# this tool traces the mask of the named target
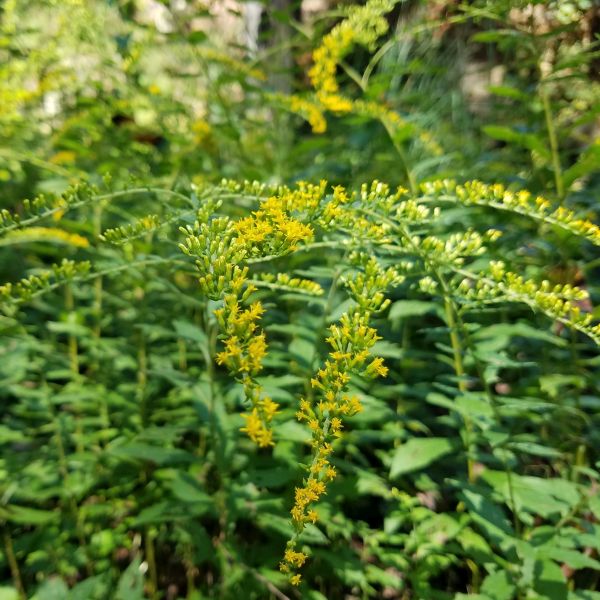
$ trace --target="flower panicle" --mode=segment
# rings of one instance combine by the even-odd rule
[[[312,241],[314,234],[311,222],[319,215],[325,193],[326,181],[315,185],[301,182],[294,189],[279,187],[274,195],[264,195],[267,190],[264,186],[248,184],[240,188],[224,181],[222,187],[243,193],[249,189],[261,198],[258,209],[249,216],[234,220],[213,214],[219,205],[218,201],[208,201],[198,212],[198,217],[194,225],[180,228],[186,239],[179,247],[185,254],[194,258],[199,274],[199,286],[205,296],[222,304],[214,311],[223,345],[222,350],[215,357],[217,364],[224,366],[242,384],[245,398],[249,405],[248,411],[242,415],[245,423],[241,430],[260,447],[273,446],[272,420],[279,409],[277,403],[263,394],[256,378],[262,369],[267,350],[266,335],[259,325],[264,309],[260,302],[250,302],[251,295],[257,288],[249,279],[248,260],[268,256],[282,256],[297,249],[298,245]],[[274,284],[302,290],[314,296],[323,293],[319,285],[280,273],[275,279]]]
[[[327,485],[337,476],[337,471],[330,461],[334,440],[342,435],[345,417],[349,417],[361,411],[362,407],[358,397],[347,392],[352,375],[370,377],[387,376],[387,370],[381,357],[371,357],[371,350],[380,337],[370,323],[371,317],[386,306],[385,291],[389,287],[400,282],[402,278],[394,268],[385,269],[374,258],[356,254],[352,259],[361,268],[354,278],[346,278],[345,284],[357,306],[343,314],[338,323],[330,326],[327,341],[331,349],[328,359],[311,380],[313,396],[301,399],[297,415],[298,420],[307,424],[311,432],[312,461],[308,467],[308,473],[301,486],[296,488],[294,505],[291,510],[291,520],[295,534],[288,544],[280,569],[287,574],[292,584],[298,584],[300,580],[298,570],[306,560],[306,555],[302,552],[302,560],[297,559],[298,539],[307,524],[317,523],[318,515],[313,506],[326,492]]]

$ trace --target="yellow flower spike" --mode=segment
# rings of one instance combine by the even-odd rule
[[[332,350],[324,365],[310,381],[316,397],[310,401],[303,397],[298,415],[300,420],[307,420],[307,414],[312,415],[308,421],[312,436],[311,444],[313,457],[303,487],[296,489],[294,506],[291,511],[291,519],[297,533],[291,542],[293,547],[296,538],[307,523],[316,522],[317,514],[310,506],[326,493],[326,485],[336,477],[336,469],[328,462],[333,449],[332,441],[342,434],[343,422],[341,417],[354,415],[362,409],[359,399],[345,393],[352,374],[384,375],[388,372],[380,357],[373,358],[365,368],[370,356],[370,349],[380,338],[374,328],[369,326],[370,316],[384,304],[386,287],[400,280],[394,269],[384,270],[374,259],[363,263],[364,269],[355,279],[345,283],[356,306],[342,316],[339,323],[330,326],[327,341]]]

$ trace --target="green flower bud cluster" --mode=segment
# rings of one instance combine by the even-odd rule
[[[476,231],[469,230],[463,233],[456,233],[452,234],[445,239],[434,236],[425,237],[420,243],[421,248],[429,257],[436,256],[436,262],[442,262],[446,264],[450,264],[458,267],[463,265],[465,257],[473,257],[482,255],[486,250],[484,243],[484,237]]]
[[[100,240],[117,245],[121,245],[148,233],[152,232],[164,224],[164,219],[155,214],[151,214],[145,216],[134,223],[105,230],[100,236]]]
[[[455,291],[466,299],[477,303],[520,302],[529,305],[532,309],[543,313],[552,319],[559,321],[583,333],[600,345],[600,324],[592,325],[593,319],[591,313],[584,313],[581,308],[581,303],[589,298],[587,291],[569,284],[551,284],[547,279],[539,283],[506,270],[504,262],[499,261],[492,261],[487,272],[480,273],[475,280],[468,278],[463,280]]]
[[[383,269],[376,259],[363,253],[355,252],[348,257],[350,262],[361,269],[358,273],[341,278],[344,284],[349,290],[351,295],[362,311],[374,314],[384,311],[389,305],[391,301],[384,296],[384,292],[391,287],[396,286],[403,282],[405,278],[396,268]]]
[[[6,283],[0,286],[0,301],[11,303],[25,301],[29,300],[33,297],[48,290],[53,289],[58,285],[64,283],[82,275],[86,275],[91,270],[91,265],[89,261],[76,262],[68,259],[63,259],[61,263],[53,265],[50,269],[42,271],[38,273],[22,279],[15,283]]]
[[[439,217],[440,213],[440,209],[437,207],[432,210],[428,207],[411,198],[400,203],[397,207],[395,213],[395,218],[400,221],[411,223],[420,223],[429,220],[432,215],[435,218]]]
[[[489,185],[476,180],[467,182],[461,185],[452,180],[442,180],[420,184],[420,190],[424,196],[446,201],[458,202],[467,205],[474,205],[487,206],[523,215],[561,228],[571,233],[586,239],[595,245],[600,245],[600,227],[586,219],[578,218],[573,211],[562,206],[554,207],[550,201],[540,196],[534,197],[530,192],[523,190],[515,192],[508,190],[501,184],[495,184]]]
[[[226,191],[232,193],[238,194],[241,196],[249,196],[264,197],[277,194],[282,186],[278,185],[269,185],[255,180],[253,181],[246,180],[242,181],[234,180],[223,178],[217,187],[218,190]]]
[[[219,217],[206,222],[196,221],[194,226],[187,226],[179,230],[186,235],[184,243],[179,244],[179,248],[187,255],[195,258],[196,265],[200,274],[199,282],[202,293],[212,300],[220,300],[225,293],[241,294],[246,282],[248,268],[239,266],[246,256],[246,249],[241,245],[236,244],[237,235],[233,228],[233,224],[228,217]]]
[[[258,287],[267,287],[270,289],[287,292],[300,292],[312,296],[319,296],[323,295],[323,288],[317,283],[313,281],[305,279],[293,277],[286,273],[277,273],[276,275],[271,273],[263,273],[259,275],[259,280],[252,280],[252,283]]]
[[[49,197],[42,194],[31,200],[25,199],[22,203],[22,210],[18,213],[9,211],[5,209],[0,210],[0,233],[7,232],[22,226],[27,226],[47,217],[52,216],[55,220],[59,220],[66,210],[82,205],[90,201],[98,192],[98,187],[82,182],[68,188],[60,197]]]

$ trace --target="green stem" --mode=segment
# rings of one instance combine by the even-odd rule
[[[71,332],[68,336],[68,351],[70,368],[73,378],[76,379],[79,375],[79,365],[78,346],[76,337]],[[65,306],[69,319],[74,312],[74,299],[71,285],[68,282],[65,286]]]
[[[455,315],[456,313],[450,287],[440,269],[431,259],[414,241],[408,228],[389,219],[385,219],[404,239],[409,247],[420,257],[426,267],[433,273],[443,289],[445,316],[450,332],[450,338],[453,355],[454,370],[458,380],[458,388],[461,393],[467,392],[464,366],[462,358],[463,350],[460,338],[457,331]],[[467,456],[467,472],[469,482],[474,482],[475,478],[474,460],[471,455],[472,421],[468,416],[464,414],[463,419],[465,426],[465,438],[464,443]]]
[[[151,530],[148,526],[145,530],[144,536],[145,556],[148,564],[149,582],[149,594],[151,599],[157,598],[158,590],[158,583],[157,568],[156,564],[154,542]]]
[[[328,292],[326,301],[323,310],[322,318],[317,329],[317,333],[315,337],[315,351],[313,359],[313,370],[320,358],[320,355],[318,346],[320,341],[325,337],[324,334],[327,324],[327,318],[333,309],[333,308],[337,286],[341,273],[341,269],[337,268],[334,272]],[[306,398],[311,402],[314,400],[314,390],[311,384],[312,373],[306,378],[304,386]],[[339,264],[344,264],[345,260],[341,260]]]
[[[178,358],[179,370],[183,372],[187,371],[187,360],[186,343],[182,338],[178,338],[177,342],[178,354]]]
[[[554,125],[549,97],[544,87],[543,80],[538,87],[539,92],[542,102],[549,139],[550,144],[555,185],[558,198],[562,200],[564,197],[564,187],[557,135]]]
[[[399,156],[406,173],[410,190],[413,195],[416,195],[418,190],[418,186],[415,178],[409,165],[407,156],[401,143],[397,141],[392,128],[386,119],[382,118],[380,121],[384,127],[393,145]]]
[[[140,332],[139,336],[137,357],[138,361],[137,382],[137,394],[140,407],[141,427],[145,428],[147,424],[148,416],[147,396],[146,392],[147,378],[147,352],[145,340],[143,333]]]
[[[94,304],[93,304],[96,321],[94,328],[94,335],[99,339],[101,335],[102,301],[102,294],[103,286],[102,277],[100,276],[94,281]],[[97,240],[102,232],[102,202],[97,202],[94,206],[94,235]]]
[[[186,596],[187,600],[191,600],[197,596],[195,584],[195,578],[198,573],[198,568],[195,566],[194,561],[193,549],[190,544],[186,544],[183,551],[184,555],[184,563],[186,575],[186,587],[187,591]]]
[[[2,526],[3,534],[3,538],[6,558],[8,563],[14,585],[17,591],[18,596],[20,600],[25,600],[27,596],[25,592],[19,567],[15,554],[12,539],[7,525],[6,524]]]
[[[48,407],[50,411],[54,428],[55,443],[58,456],[58,470],[64,482],[65,498],[64,508],[69,511],[74,522],[76,534],[80,545],[86,559],[85,569],[89,577],[93,572],[87,549],[85,537],[84,525],[76,498],[70,490],[70,476],[64,443],[63,444],[62,431],[59,417],[48,398]]]
[[[70,368],[74,382],[79,378],[79,356],[77,339],[71,332],[68,336],[68,351]],[[84,449],[83,442],[84,435],[80,418],[77,409],[74,408],[75,434],[74,439],[77,452],[82,453]],[[70,318],[75,316],[75,309],[74,298],[71,283],[65,284],[65,308],[68,314],[69,322],[74,323],[76,318]]]
[[[227,542],[230,524],[227,497],[228,499],[228,466],[224,460],[223,451],[217,429],[217,394],[215,364],[215,360],[218,335],[218,331],[209,302],[206,299],[202,317],[202,325],[208,339],[208,347],[205,353],[206,370],[209,392],[209,432],[210,446],[213,452],[215,469],[219,486],[214,494],[215,503],[219,516],[218,550],[217,555],[221,572],[221,585],[217,596],[224,599],[227,595],[227,581],[226,574],[229,569],[228,559],[222,551]],[[207,470],[211,468],[210,462],[206,461]]]
[[[467,392],[467,385],[463,360],[463,350],[460,338],[458,334],[455,316],[455,308],[451,299],[448,288],[444,278],[438,273],[438,278],[442,284],[444,289],[444,304],[445,314],[450,333],[450,337],[453,356],[453,361],[455,373],[458,379],[458,388],[461,393]],[[471,455],[471,444],[473,429],[471,419],[465,415],[463,418],[465,426],[465,444],[467,452],[467,463],[468,481],[472,484],[475,480],[475,476],[474,461]]]

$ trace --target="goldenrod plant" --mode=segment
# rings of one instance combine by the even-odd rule
[[[295,3],[264,3],[261,25],[247,19],[257,2],[226,13],[220,3],[169,3],[31,0],[0,6],[0,505],[0,600],[287,599],[383,598],[437,600],[595,600],[600,592],[600,454],[600,362],[598,166],[593,136],[597,8],[586,1],[517,3],[502,0],[334,3],[308,18]]]

